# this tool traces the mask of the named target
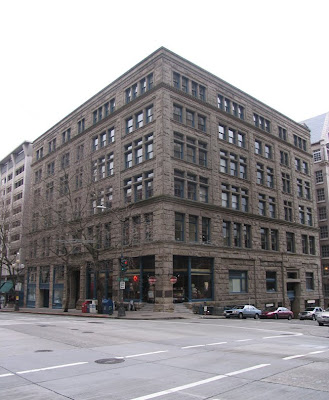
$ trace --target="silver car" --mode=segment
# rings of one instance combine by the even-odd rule
[[[316,319],[319,325],[319,326],[328,325],[329,325],[329,308],[328,308],[321,312],[316,315]]]
[[[259,318],[261,314],[261,310],[256,308],[252,305],[243,305],[239,306],[235,306],[231,309],[225,310],[223,315],[227,318],[236,317],[240,319],[247,318],[253,318],[257,319]]]
[[[316,317],[317,313],[321,312],[324,310],[320,307],[307,307],[303,312],[299,313],[299,318],[300,320],[309,319],[316,320]]]

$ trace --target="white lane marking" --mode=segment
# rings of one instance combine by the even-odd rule
[[[142,356],[155,354],[168,352],[168,350],[163,350],[165,351],[159,351],[144,353],[142,353],[134,355],[130,355],[122,357],[116,357],[119,358],[129,358],[138,357]]]
[[[215,346],[216,345],[227,344],[227,342],[219,342],[215,343],[211,343],[205,345],[207,346]]]
[[[13,376],[15,374],[11,373],[6,373],[8,374],[4,374],[0,375],[0,379],[1,378],[9,376]]]
[[[207,346],[204,344],[201,344],[197,345],[193,345],[189,346],[181,347],[181,349],[187,349],[192,348],[203,347]]]
[[[188,384],[165,390],[136,398],[130,400],[147,400],[156,398],[164,395],[173,393],[201,385],[213,382],[231,376],[239,374],[253,370],[265,367],[271,365],[269,364],[261,364],[259,365],[255,365],[255,366],[236,371],[223,375],[218,375],[211,378],[206,379]]]
[[[270,364],[261,364],[251,367],[240,370],[225,374],[227,376],[232,376],[253,370],[261,368],[272,365]]]
[[[317,351],[311,352],[308,354],[318,354],[323,353],[327,350],[321,350],[323,351]]]
[[[244,342],[254,340],[252,339],[239,339],[241,340],[236,340],[236,342]]]
[[[304,354],[300,355],[298,355],[290,356],[282,358],[284,360],[290,360],[296,358],[304,357],[306,355]]]
[[[303,336],[303,334],[301,333],[292,333],[288,332],[286,335],[282,335],[274,336],[263,337],[262,339],[268,339],[279,338],[283,338],[299,336]]]
[[[302,333],[298,333],[287,331],[280,331],[268,329],[240,326],[231,325],[217,324],[209,325],[209,324],[206,326],[211,327],[216,327],[220,326],[222,328],[230,328],[247,330],[251,330],[265,332],[274,332],[276,333],[281,332],[281,333],[286,335],[288,334],[292,336],[303,336],[303,334]],[[184,325],[193,324],[195,328],[196,325],[195,322],[177,322],[173,320],[172,319],[169,323],[167,319],[166,321],[161,321],[161,323],[165,323],[176,324]],[[282,324],[284,324],[280,322],[267,322],[267,324],[276,324],[274,325]],[[147,322],[155,322],[160,323],[160,321],[159,320],[155,321],[150,320]],[[203,326],[205,325],[201,325],[199,326]]]
[[[316,354],[320,354],[325,352],[329,350],[323,350],[321,351],[314,351],[309,353],[297,355],[290,356],[282,358],[284,360],[288,360],[296,358],[307,357],[305,356]]]
[[[75,363],[60,365],[49,367],[42,368],[38,369],[28,370],[16,372],[16,374],[25,374],[30,373],[43,371],[55,369],[62,368],[79,365],[88,364],[88,362],[77,362],[79,363]]]

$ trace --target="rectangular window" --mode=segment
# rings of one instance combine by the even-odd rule
[[[266,271],[266,291],[269,292],[276,292],[277,290],[277,273],[274,271]]]
[[[287,248],[287,252],[295,253],[295,237],[294,233],[290,232],[286,232],[286,238]]]
[[[326,207],[321,207],[318,209],[319,219],[320,220],[326,220],[327,218],[327,214]]]
[[[205,243],[210,243],[210,219],[208,218],[202,217],[202,242]]]
[[[247,271],[230,270],[229,273],[229,292],[232,293],[247,293]]]
[[[198,115],[198,129],[204,132],[206,132],[206,117],[202,116],[203,115]]]
[[[284,219],[291,222],[292,220],[292,202],[284,200]]]
[[[251,225],[243,225],[243,233],[244,247],[246,248],[250,248],[252,247],[251,244],[252,243],[251,238]]]
[[[317,171],[316,170],[315,175],[316,183],[322,183],[323,181],[323,171],[321,170]]]
[[[226,140],[226,127],[222,125],[219,124],[218,126],[219,138],[219,139]]]
[[[287,152],[281,151],[280,152],[280,162],[281,164],[286,166],[289,167],[289,157]]]
[[[287,134],[286,129],[283,128],[279,126],[278,128],[279,138],[285,141],[287,141]]]
[[[185,215],[180,213],[175,213],[175,240],[178,241],[184,241],[184,229],[185,219]]]
[[[78,134],[82,133],[85,129],[85,120],[84,118],[79,121],[78,122]]]
[[[241,224],[239,223],[233,223],[233,243],[234,247],[240,247],[242,246],[241,229]]]
[[[322,157],[321,159],[321,150],[318,149],[318,150],[313,151],[313,158],[314,162],[317,162],[321,161]]]
[[[256,166],[256,180],[257,184],[264,185],[264,165],[259,163],[257,163]]]
[[[261,249],[265,250],[269,250],[269,232],[268,228],[260,228]]]
[[[183,76],[182,79],[182,91],[185,91],[183,92],[188,93],[188,78],[187,78]]]
[[[306,272],[306,290],[310,290],[308,291],[314,290],[314,273],[312,272]]]
[[[279,249],[278,231],[279,230],[273,229],[272,228],[270,232],[271,238],[271,247],[272,251],[278,251]]]
[[[135,119],[135,123],[136,129],[143,127],[143,111],[142,111],[137,114],[136,113]]]
[[[317,200],[318,202],[325,201],[325,193],[324,188],[320,188],[322,189],[317,189]]]
[[[134,118],[130,117],[126,120],[126,132],[127,134],[132,132],[133,130],[133,119]]]
[[[183,112],[182,111],[182,107],[175,105],[174,104],[173,113],[173,119],[178,122],[182,123],[182,116]]]
[[[149,123],[153,121],[153,105],[147,108],[146,109],[146,123]]]
[[[197,216],[189,215],[189,241],[192,242],[197,242],[198,240],[198,218]]]
[[[187,110],[186,111],[186,123],[188,126],[195,127],[195,121],[194,112]]]
[[[327,239],[329,237],[328,232],[328,226],[326,225],[322,226],[320,226],[320,239]]]
[[[222,225],[223,233],[223,245],[226,246],[230,247],[231,245],[231,222],[229,221],[223,221],[223,227]]]

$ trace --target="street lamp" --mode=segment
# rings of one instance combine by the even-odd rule
[[[117,316],[122,317],[126,315],[125,311],[124,302],[124,297],[125,283],[124,276],[127,269],[127,261],[123,256],[123,248],[122,237],[120,241],[121,245],[120,267],[120,277],[118,278],[119,282],[119,297],[118,312]],[[109,210],[110,208],[109,207],[98,205],[100,206],[96,206],[96,208],[104,210]],[[120,221],[121,229],[121,235],[122,233],[122,220],[117,217],[116,214],[114,214],[119,221]]]

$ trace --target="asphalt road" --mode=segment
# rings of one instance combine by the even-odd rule
[[[318,327],[317,322],[296,320],[288,321],[205,319],[177,320],[122,320],[118,319],[94,320],[73,317],[7,313],[0,313],[0,396],[4,399],[58,400],[63,399],[85,400],[89,399],[138,400],[156,399],[165,400],[194,400],[198,399],[229,400],[270,399],[281,400],[329,400],[328,374],[329,368],[329,327]]]

